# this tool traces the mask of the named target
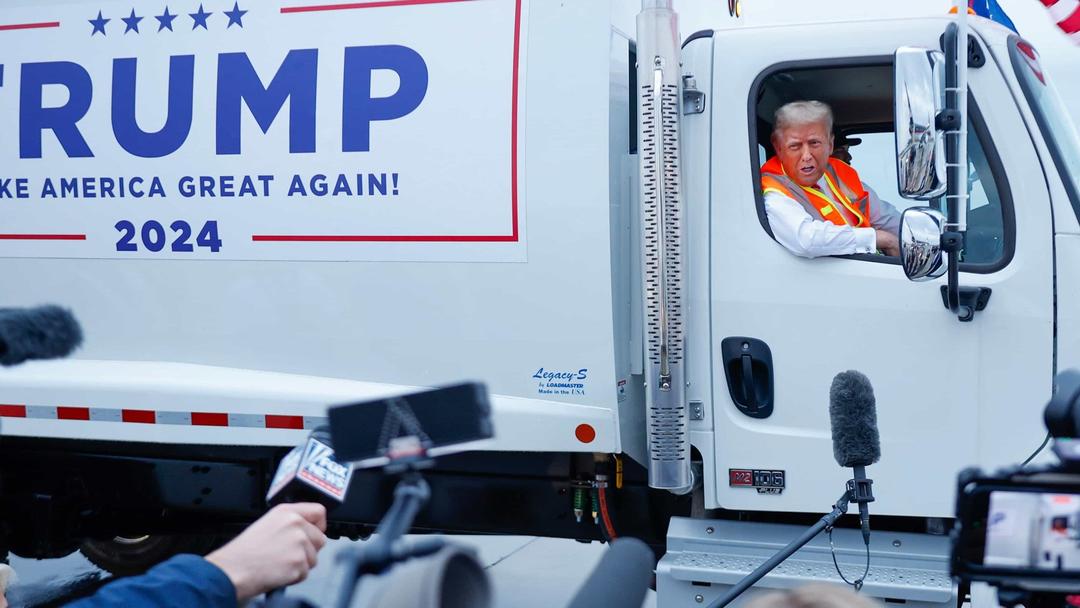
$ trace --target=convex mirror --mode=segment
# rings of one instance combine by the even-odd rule
[[[928,200],[943,195],[946,189],[946,172],[944,139],[936,124],[937,116],[944,106],[944,57],[942,52],[910,47],[901,47],[895,53],[895,122],[898,181],[898,191],[905,199]]]
[[[901,263],[907,278],[913,281],[925,281],[935,279],[943,275],[948,270],[942,248],[942,237],[945,228],[946,218],[944,214],[930,207],[916,207],[905,210],[901,216],[900,239],[900,253]]]

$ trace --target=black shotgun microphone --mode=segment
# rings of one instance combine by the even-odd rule
[[[46,359],[66,357],[82,343],[82,331],[74,316],[66,309],[53,305],[46,305],[33,308],[0,308],[0,366],[13,366],[32,359]]]
[[[312,431],[304,443],[292,449],[281,461],[266,496],[267,502],[272,505],[287,502],[317,502],[322,504],[330,511],[344,502],[353,471],[352,464],[343,464],[337,461],[331,443],[329,430],[324,426]]]
[[[840,466],[854,468],[854,478],[847,483],[852,501],[858,503],[860,520],[864,542],[868,545],[870,536],[868,503],[874,500],[872,493],[872,481],[866,477],[865,467],[875,463],[881,458],[880,442],[876,416],[876,403],[871,383],[865,375],[852,369],[836,375],[831,385],[829,410],[831,422],[834,456]]]

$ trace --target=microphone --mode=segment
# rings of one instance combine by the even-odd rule
[[[831,385],[829,410],[831,423],[834,456],[840,466],[854,468],[854,477],[848,484],[851,500],[859,505],[859,514],[864,542],[868,545],[870,536],[868,503],[874,500],[872,493],[872,480],[866,478],[865,467],[878,462],[881,454],[879,433],[877,428],[876,403],[871,383],[865,375],[852,369],[836,375]]]
[[[344,502],[353,471],[352,465],[339,463],[336,459],[331,443],[329,430],[325,427],[320,427],[312,431],[304,443],[295,447],[282,459],[272,480],[266,496],[267,504],[274,505],[287,502],[316,502],[324,505],[328,511]]]
[[[642,541],[634,538],[623,537],[613,541],[590,575],[569,604],[567,608],[590,608],[600,605],[616,607],[637,607],[642,605],[653,574],[654,556],[652,550]]]
[[[0,366],[13,366],[32,359],[46,359],[66,357],[82,343],[82,330],[70,311],[55,305],[46,305],[33,308],[0,308]]]

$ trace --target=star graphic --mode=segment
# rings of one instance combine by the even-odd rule
[[[166,5],[163,15],[154,17],[159,21],[159,26],[158,33],[164,29],[167,29],[174,32],[172,24],[175,19],[179,15],[174,15],[170,14],[167,6]]]
[[[124,34],[133,31],[138,34],[139,33],[138,24],[143,18],[135,15],[134,9],[132,9],[129,17],[120,19],[126,24]]]
[[[91,35],[92,36],[99,32],[106,36],[105,26],[111,19],[104,18],[100,9],[96,19],[88,20],[93,27]]]
[[[229,17],[229,22],[227,26],[227,29],[235,24],[243,28],[242,18],[248,11],[239,9],[238,2],[234,2],[234,6],[232,11],[225,11],[224,14]]]
[[[200,4],[198,12],[190,14],[189,15],[193,20],[193,25],[192,30],[194,30],[200,26],[208,30],[207,21],[208,17],[214,13],[210,12],[206,12],[204,9],[202,4]]]

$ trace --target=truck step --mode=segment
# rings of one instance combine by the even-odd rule
[[[805,530],[802,526],[683,518],[672,518],[668,529],[667,552],[657,566],[658,606],[687,606],[706,605],[718,597]],[[956,607],[956,587],[949,575],[948,561],[950,542],[948,536],[873,531],[871,537],[871,563],[862,593],[888,604],[903,604],[905,608]],[[813,583],[844,584],[833,565],[827,534],[822,533],[765,577],[730,606],[738,606],[759,595],[772,591],[790,589]],[[865,567],[865,547],[859,530],[837,529],[834,533],[837,561],[848,579],[852,581],[861,576]]]

